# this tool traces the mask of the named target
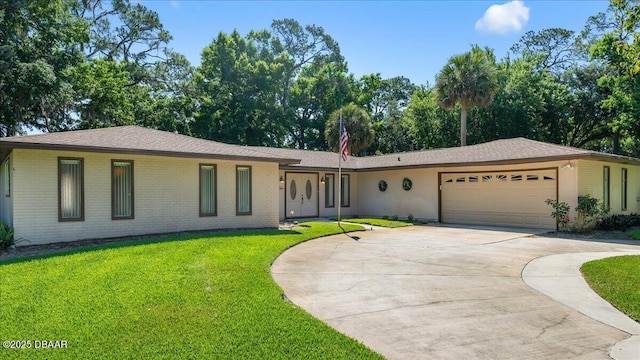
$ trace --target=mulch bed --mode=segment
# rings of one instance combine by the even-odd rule
[[[39,245],[23,245],[4,250],[0,250],[0,261],[4,260],[51,254],[75,249],[112,243],[116,243],[135,240],[156,239],[166,237],[173,237],[188,234],[202,234],[222,231],[239,230],[242,229],[219,229],[221,230],[201,231],[190,231],[177,233],[157,234],[138,236],[123,237],[100,239],[94,239]],[[301,227],[297,224],[285,224],[280,226],[280,230],[294,230]]]
[[[557,232],[550,232],[541,236],[545,237],[562,238],[571,239],[601,240],[633,240],[628,236],[627,232],[621,231],[610,231],[595,230],[587,232],[581,233]]]
[[[156,235],[129,237],[102,239],[84,240],[78,241],[39,245],[20,246],[7,250],[0,250],[0,261],[4,260],[44,255],[86,247],[141,239],[175,236],[177,234],[166,234],[164,235]],[[541,235],[541,237],[547,237],[573,239],[598,240],[631,240],[625,231],[603,231],[596,230],[583,233],[551,232]],[[295,223],[280,224],[280,230],[294,230],[301,227]],[[640,241],[637,242],[640,246]]]

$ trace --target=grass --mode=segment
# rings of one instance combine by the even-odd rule
[[[309,222],[308,227],[293,231],[267,230],[225,232],[111,244],[37,258],[13,260],[0,265],[0,340],[67,340],[67,349],[0,349],[0,359],[71,358],[104,359],[139,358],[180,359],[209,358],[214,359],[293,358],[326,359],[349,358],[380,358],[380,356],[354,340],[343,335],[283,299],[282,292],[270,275],[270,265],[278,255],[291,246],[306,240],[342,232],[335,224]],[[344,226],[349,231],[361,229],[361,226]]]
[[[640,240],[640,230],[629,231],[629,237],[635,240]]]
[[[587,262],[581,268],[582,273],[588,283],[599,295],[621,311],[628,315],[637,321],[640,321],[640,286],[640,256],[619,256]]]
[[[413,223],[409,221],[405,220],[393,220],[377,218],[346,218],[342,220],[351,223],[365,224],[389,228],[395,228],[409,226],[413,225]]]

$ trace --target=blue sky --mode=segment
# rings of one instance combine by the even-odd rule
[[[380,72],[383,77],[406,76],[415,84],[435,83],[435,75],[446,63],[449,57],[469,50],[471,44],[492,47],[498,59],[504,57],[512,45],[528,30],[538,31],[546,28],[559,27],[577,31],[582,30],[589,16],[606,10],[608,1],[411,1],[278,1],[142,0],[142,4],[158,13],[163,24],[173,37],[170,47],[183,54],[195,65],[200,64],[200,53],[219,32],[231,33],[235,28],[244,36],[251,30],[269,29],[273,19],[293,18],[302,25],[313,24],[320,26],[339,43],[341,51],[349,66],[349,70],[357,76]]]

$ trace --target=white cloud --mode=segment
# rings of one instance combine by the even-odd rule
[[[514,0],[500,5],[493,5],[488,8],[480,19],[475,23],[475,29],[487,33],[491,33],[504,34],[510,32],[516,32],[521,30],[528,21],[529,17],[529,8],[525,6],[523,1],[518,0]]]
[[[175,0],[172,0],[170,3],[172,7],[176,9],[180,8],[180,4],[179,1]]]

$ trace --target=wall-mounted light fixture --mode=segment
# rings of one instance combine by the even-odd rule
[[[564,169],[573,169],[575,167],[571,162],[570,160],[568,163],[561,167]]]
[[[280,186],[278,187],[281,189],[283,189],[285,184],[285,181],[283,176],[280,176],[279,181]]]
[[[320,182],[323,186],[325,183],[325,178],[323,177],[321,177]]]

